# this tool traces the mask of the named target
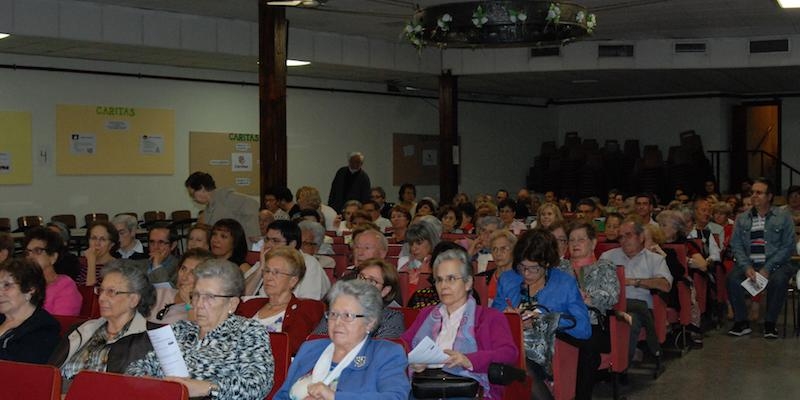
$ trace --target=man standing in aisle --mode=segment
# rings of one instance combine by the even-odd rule
[[[198,171],[193,173],[186,179],[185,186],[190,196],[197,203],[205,205],[204,218],[203,222],[211,226],[220,219],[231,218],[240,223],[244,229],[249,245],[261,239],[258,222],[259,202],[230,188],[217,189],[213,177],[207,173]]]
[[[371,188],[370,178],[362,168],[364,160],[363,154],[359,152],[351,152],[348,158],[348,165],[340,168],[337,172],[331,185],[331,189],[329,195],[328,205],[335,210],[341,210],[347,200],[356,200],[360,202],[364,202],[370,200]]]
[[[794,226],[790,214],[785,210],[773,206],[774,187],[770,181],[764,178],[757,178],[752,185],[752,208],[740,214],[736,220],[730,245],[734,253],[735,265],[728,278],[728,290],[730,302],[734,311],[735,324],[728,334],[732,336],[744,336],[752,332],[747,319],[747,311],[745,303],[745,290],[742,286],[742,282],[747,279],[756,284],[759,274],[767,279],[766,314],[764,321],[764,337],[768,339],[778,339],[776,323],[787,294],[788,282],[794,269],[790,261],[795,248]]]

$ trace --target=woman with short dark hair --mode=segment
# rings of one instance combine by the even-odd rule
[[[36,227],[26,232],[23,247],[27,258],[35,262],[42,270],[46,283],[46,293],[43,307],[50,313],[56,315],[75,316],[80,313],[82,302],[82,297],[74,281],[66,275],[58,274],[55,269],[55,265],[65,248],[62,243],[60,235],[43,227]]]

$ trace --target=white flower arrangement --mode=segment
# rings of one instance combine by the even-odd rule
[[[451,15],[447,13],[444,13],[437,21],[437,25],[440,30],[445,32],[449,30],[450,24],[451,23],[453,19]]]
[[[588,15],[586,21],[587,31],[588,33],[592,33],[595,28],[597,23],[595,13],[594,15],[593,13]]]
[[[471,21],[476,28],[480,28],[489,21],[489,19],[485,11],[480,4],[473,13]]]
[[[576,22],[581,23],[583,23],[584,22],[586,18],[586,14],[585,12],[581,10],[576,15]]]
[[[424,42],[422,37],[423,35],[423,26],[419,21],[415,21],[411,20],[406,24],[403,32],[406,37],[413,45],[419,49],[423,48]]]
[[[545,18],[545,20],[551,23],[555,23],[556,24],[560,22],[561,10],[559,3],[551,3],[549,7],[547,15]]]
[[[520,11],[513,10],[509,10],[509,18],[512,23],[524,23],[527,19],[528,17],[524,10],[518,10]]]

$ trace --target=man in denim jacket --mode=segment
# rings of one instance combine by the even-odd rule
[[[738,216],[730,244],[734,252],[735,266],[728,278],[729,298],[734,311],[735,324],[728,334],[732,336],[742,336],[752,333],[748,322],[745,301],[745,289],[740,285],[746,278],[755,282],[758,273],[768,279],[767,290],[767,306],[764,327],[764,338],[777,339],[778,335],[775,325],[787,294],[788,282],[794,269],[790,261],[795,249],[794,226],[790,215],[784,210],[772,206],[774,188],[770,181],[759,177],[752,185],[752,208]]]

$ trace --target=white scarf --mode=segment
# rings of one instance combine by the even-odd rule
[[[332,343],[327,346],[314,366],[312,374],[312,383],[321,382],[326,385],[330,385],[330,383],[338,379],[344,369],[351,364],[364,345],[369,335],[366,335],[364,339],[351,350],[332,371],[330,369],[334,352],[334,344]]]

